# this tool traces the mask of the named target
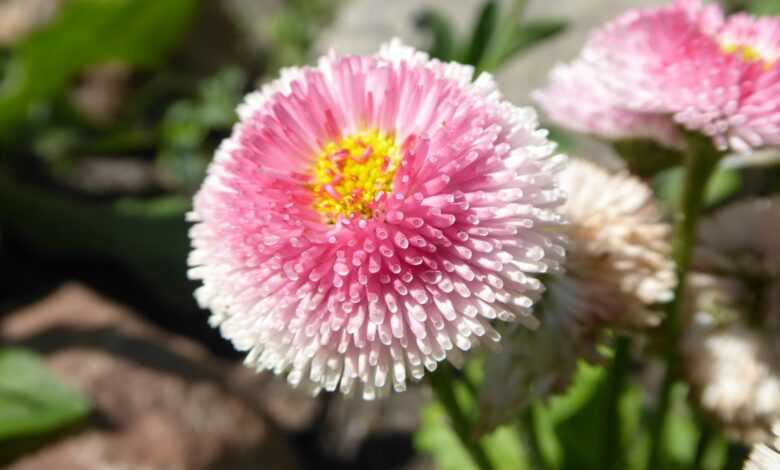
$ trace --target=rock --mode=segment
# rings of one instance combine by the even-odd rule
[[[62,179],[67,186],[81,192],[96,195],[101,195],[114,193],[129,194],[139,194],[156,189],[156,185],[160,178],[153,163],[140,159],[120,156],[98,157],[84,156],[75,161],[73,166]]]
[[[91,67],[83,73],[81,78],[74,88],[69,92],[69,97],[74,107],[93,123],[100,124],[106,124],[115,123],[118,119],[127,95],[132,68],[120,62],[114,62]]]
[[[280,394],[271,380],[236,364],[215,358],[199,345],[187,339],[168,334],[136,317],[129,309],[110,302],[81,285],[69,283],[38,303],[8,315],[0,321],[0,341],[34,349],[44,354],[51,369],[64,381],[90,397],[95,405],[94,416],[83,431],[23,457],[10,466],[10,470],[30,470],[50,467],[61,469],[129,469],[140,470],[242,469],[246,468],[285,469],[299,468],[297,459],[279,426],[307,426],[317,411],[317,401],[286,389],[286,404],[269,406],[260,400],[269,394]]]
[[[320,399],[314,398],[299,390],[292,388],[283,380],[268,374],[258,375],[251,369],[242,366],[234,368],[229,381],[246,396],[253,398],[264,414],[268,418],[279,428],[291,433],[302,432],[311,428],[317,416],[321,413],[322,403]]]

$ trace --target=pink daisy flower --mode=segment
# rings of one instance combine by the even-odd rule
[[[195,293],[200,305],[212,310],[211,323],[240,350],[248,352],[246,364],[286,376],[290,384],[349,393],[359,388],[368,400],[390,389],[405,390],[407,379],[419,379],[445,358],[457,364],[463,353],[485,340],[497,341],[500,337],[491,325],[493,318],[532,323],[531,307],[543,288],[534,275],[556,269],[563,255],[558,232],[560,217],[553,209],[563,201],[554,179],[561,158],[552,156],[554,147],[538,127],[534,110],[514,106],[502,100],[491,78],[485,73],[472,82],[472,67],[442,63],[392,41],[373,56],[326,56],[315,67],[284,70],[281,78],[249,96],[239,110],[241,121],[220,149],[194,202],[190,276],[204,283]]]
[[[623,107],[618,96],[599,79],[595,69],[581,61],[570,64],[559,64],[550,72],[550,82],[547,88],[535,91],[532,96],[543,108],[551,120],[562,126],[582,133],[595,135],[612,140],[637,138],[654,140],[670,148],[680,147],[682,140],[678,127],[669,117],[662,114],[637,112]]]
[[[772,17],[756,18],[743,14],[726,17],[718,5],[703,5],[700,0],[679,0],[665,7],[629,11],[593,34],[569,73],[568,80],[582,80],[579,90],[593,89],[611,96],[608,100],[621,113],[639,113],[654,124],[659,117],[712,137],[718,147],[746,153],[755,148],[780,146],[780,44],[780,18]],[[544,107],[554,116],[565,98],[550,99],[551,93],[540,92],[537,96]],[[569,100],[587,105],[590,100],[570,93]],[[649,131],[632,132],[630,128],[626,132],[645,138]],[[553,76],[553,88],[560,79]]]

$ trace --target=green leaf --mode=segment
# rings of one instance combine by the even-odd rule
[[[90,410],[90,403],[77,392],[63,384],[49,372],[42,360],[34,353],[19,349],[1,349],[0,354],[0,442],[51,432],[75,423],[84,418]]]
[[[483,50],[474,63],[477,72],[495,70],[502,62],[503,53],[510,48],[524,8],[527,0],[513,0],[511,7],[508,12],[501,12],[500,18],[494,21],[494,29],[483,46]]]
[[[197,0],[69,0],[61,13],[49,26],[31,35],[18,46],[9,60],[6,77],[0,85],[0,138],[7,138],[15,126],[28,117],[36,107],[57,96],[74,76],[86,66],[116,60],[140,66],[154,66],[161,60],[186,29],[197,7]]]
[[[432,9],[428,9],[419,14],[416,21],[417,27],[430,33],[432,37],[432,43],[428,53],[433,57],[445,61],[454,59],[455,43],[455,39],[451,25],[447,18]]]
[[[445,412],[442,406],[436,402],[432,402],[425,406],[421,413],[421,423],[414,437],[415,445],[419,451],[430,454],[434,458],[437,470],[478,470],[467,451],[462,446],[457,436],[451,428]]]
[[[713,174],[708,184],[705,196],[705,207],[711,207],[720,204],[736,193],[742,186],[742,176],[739,170],[720,166]],[[684,174],[684,170],[681,166],[658,173],[652,182],[656,193],[663,204],[669,210],[674,210],[681,195]]]
[[[556,126],[547,124],[544,127],[549,131],[548,138],[557,144],[556,151],[562,153],[569,153],[575,150],[576,144],[576,137],[571,132]]]
[[[604,448],[604,436],[608,435],[605,428],[609,378],[607,370],[581,362],[574,383],[566,395],[553,398],[547,406],[537,408],[540,424],[544,451],[556,470],[602,470],[599,451]],[[645,466],[649,449],[648,416],[643,403],[641,389],[632,384],[624,388],[619,400],[619,412],[622,434],[619,442],[611,443],[617,453],[622,451],[624,462],[619,468],[627,470],[647,470]],[[687,402],[685,387],[679,384],[673,388],[670,419],[667,424],[669,430],[664,448],[669,464],[669,470],[680,470],[692,468],[700,433],[695,414]],[[720,470],[725,460],[725,442],[717,438],[705,451],[701,469]]]
[[[479,470],[473,462],[471,458],[450,426],[447,416],[442,406],[436,402],[432,402],[423,409],[421,416],[421,423],[415,435],[415,444],[418,450],[432,455],[439,470]],[[491,434],[482,438],[487,453],[496,470],[531,470],[526,463],[520,445],[521,439],[517,431],[512,427],[501,427]]]
[[[602,440],[606,434],[606,423],[605,416],[608,405],[607,398],[608,375],[605,370],[582,365],[581,370],[583,378],[590,387],[586,401],[580,405],[574,413],[558,423],[556,430],[565,451],[562,469],[598,470],[602,464],[600,460],[601,456],[599,451],[604,447]],[[614,442],[615,452],[620,452],[626,442]],[[634,411],[638,413],[638,402],[634,402]]]
[[[433,456],[439,470],[479,470],[453,429],[444,407],[437,401],[432,401],[422,410],[421,423],[414,437],[416,448]],[[494,469],[499,470],[532,470],[527,465],[521,445],[521,437],[514,427],[505,426],[492,433],[473,439],[478,439]],[[454,375],[463,377],[450,383],[457,403],[465,412],[471,421],[470,427],[473,431],[478,408],[475,393],[468,384],[473,380],[478,380],[481,373],[479,360],[471,360],[462,372]]]
[[[498,3],[494,0],[488,0],[483,5],[474,27],[472,35],[467,47],[461,55],[461,62],[465,64],[475,65],[479,64],[488,47],[496,29],[498,14]]]
[[[522,442],[521,437],[515,428],[510,426],[505,426],[482,438],[485,442],[488,455],[493,462],[497,470],[520,470],[529,468],[526,463],[520,443]]]
[[[666,455],[664,461],[668,462],[667,468],[671,470],[686,470],[692,468],[699,468],[705,470],[723,470],[727,459],[727,441],[721,436],[717,436],[705,445],[699,467],[693,467],[702,435],[702,430],[706,424],[701,417],[697,417],[687,398],[688,391],[686,384],[678,383],[672,387],[671,404],[669,418],[666,424],[665,440],[663,450]],[[630,469],[635,470],[645,470],[645,462],[647,455],[643,454],[640,459],[634,458]],[[742,460],[739,460],[739,467],[734,468],[741,468]]]
[[[756,15],[780,15],[780,3],[776,0],[753,0],[749,5],[749,11]]]
[[[686,402],[687,389],[684,385],[678,383],[673,386],[671,412],[669,416],[668,428],[669,432],[665,433],[666,438],[665,447],[669,456],[668,461],[679,464],[683,468],[687,468],[686,465],[693,461],[700,432],[696,423],[694,414]]]
[[[230,67],[222,70],[214,76],[201,83],[198,95],[195,99],[181,100],[169,107],[161,125],[161,148],[156,163],[173,181],[177,187],[189,192],[194,191],[203,179],[213,149],[206,146],[208,134],[214,130],[227,131],[237,119],[235,110],[242,97],[247,77],[237,68]]]
[[[712,176],[708,184],[706,196],[706,204],[709,206],[719,205],[737,192],[742,186],[742,176],[740,171],[735,169],[720,167]]]
[[[545,41],[553,38],[566,30],[568,26],[568,21],[561,19],[541,19],[537,20],[526,21],[515,30],[510,44],[505,49],[500,51],[500,61],[494,67],[498,67],[515,55],[540,44]]]
[[[222,129],[228,129],[237,121],[236,108],[243,96],[247,80],[246,74],[239,67],[228,67],[220,70],[217,74],[203,82],[200,87],[199,94],[200,105],[199,116],[202,123],[209,128]]]
[[[192,303],[192,285],[186,278],[186,259],[189,247],[185,214],[189,207],[189,199],[177,196],[142,199],[127,198],[112,202],[87,202],[47,189],[23,183],[0,171],[0,226],[24,240],[40,252],[52,256],[90,256],[107,258],[117,261],[126,267],[167,305],[180,311]]]
[[[637,139],[626,139],[613,142],[612,145],[617,154],[624,160],[629,170],[634,174],[644,178],[652,177],[660,172],[676,166],[680,166],[684,160],[682,153],[676,150],[664,147],[651,140]]]
[[[545,454],[546,460],[554,464],[553,468],[561,470],[602,470],[601,451],[604,447],[603,438],[608,435],[606,431],[606,414],[608,409],[609,385],[609,375],[605,369],[581,361],[572,385],[564,396],[553,397],[547,405],[537,407],[537,420],[542,449]],[[646,443],[639,431],[641,427],[641,393],[633,386],[624,386],[618,404],[619,417],[623,434],[620,438],[620,442],[611,443],[617,453],[625,450],[624,456],[627,466],[630,461],[629,457],[641,456]],[[637,468],[628,465],[627,470]]]

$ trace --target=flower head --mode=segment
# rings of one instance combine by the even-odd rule
[[[667,147],[674,148],[681,146],[682,138],[678,129],[672,120],[663,114],[638,112],[624,107],[620,98],[602,82],[595,69],[579,61],[572,64],[559,64],[550,73],[549,85],[545,89],[535,91],[532,96],[542,107],[552,121],[560,125],[578,132],[597,136],[612,140],[633,139],[647,139],[656,141]]]
[[[748,443],[762,442],[766,438],[768,430],[780,419],[780,364],[777,351],[773,344],[755,330],[737,322],[727,325],[699,324],[691,328],[684,343],[685,371],[695,396],[704,409],[719,421],[730,436]],[[699,317],[698,321],[705,322],[705,318]]]
[[[702,407],[720,421],[731,435],[746,442],[762,442],[768,437],[773,426],[780,423],[780,330],[780,279],[777,275],[780,259],[776,237],[780,220],[780,204],[773,200],[754,200],[735,204],[720,211],[702,225],[699,236],[700,244],[694,263],[697,273],[691,277],[691,298],[688,302],[692,320],[684,341],[685,370],[694,392]]]
[[[568,221],[567,237],[571,240],[565,275],[576,281],[589,306],[588,321],[594,325],[621,329],[647,326],[656,323],[657,317],[648,312],[647,305],[670,300],[675,282],[670,243],[671,227],[663,219],[663,214],[655,202],[652,191],[646,184],[624,172],[612,173],[584,160],[573,160],[561,174],[561,187],[570,195],[561,210]]]
[[[654,137],[660,121],[666,119],[670,124],[659,124],[662,129],[674,123],[711,136],[719,147],[748,152],[757,147],[780,146],[780,97],[777,93],[780,83],[780,18],[769,17],[757,18],[742,14],[726,17],[718,5],[703,5],[700,0],[678,0],[668,6],[631,10],[592,34],[580,56],[576,59],[566,80],[581,83],[577,88],[592,96],[609,96],[606,101],[578,96],[575,102],[583,104],[578,116],[594,115],[608,103],[612,106],[605,120],[622,122],[621,131],[637,137]],[[554,98],[551,90],[537,95],[554,120],[567,102]],[[601,125],[585,125],[590,131],[613,137],[609,132],[602,133]],[[552,89],[561,87],[561,78],[553,76]]]
[[[493,429],[530,403],[564,390],[574,375],[578,358],[599,360],[597,349],[607,329],[633,330],[657,324],[658,316],[649,308],[652,304],[670,299],[675,280],[669,245],[670,227],[665,223],[647,185],[623,172],[612,173],[586,160],[572,159],[561,173],[561,188],[567,192],[567,202],[560,208],[567,220],[568,253],[564,272],[548,275],[545,295],[539,306],[539,328],[533,331],[510,327],[500,351],[490,356],[486,365],[486,376],[480,395],[481,426],[485,430]]]
[[[554,147],[538,127],[534,110],[516,107],[502,100],[490,76],[483,74],[472,82],[473,68],[431,60],[426,55],[392,41],[373,56],[326,56],[314,67],[285,70],[279,80],[250,95],[239,109],[241,122],[220,149],[194,202],[190,276],[204,283],[195,293],[199,303],[212,311],[211,321],[239,350],[248,351],[247,365],[285,375],[291,384],[350,393],[359,385],[365,398],[372,398],[390,388],[404,390],[408,378],[419,379],[444,359],[459,362],[462,353],[486,339],[499,339],[491,320],[531,319],[531,307],[543,288],[533,274],[555,270],[564,253],[557,232],[561,219],[553,210],[563,199],[554,179],[560,159],[551,157]]]

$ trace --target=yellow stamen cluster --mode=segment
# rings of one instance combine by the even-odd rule
[[[376,197],[382,192],[389,193],[392,188],[392,181],[401,159],[401,154],[393,136],[376,130],[368,130],[344,137],[338,142],[328,143],[317,157],[310,186],[314,196],[314,209],[322,215],[325,223],[333,223],[341,216],[348,217],[356,213],[364,218],[371,218]]]
[[[770,68],[774,62],[771,58],[767,57],[759,49],[747,44],[739,44],[726,42],[726,43],[721,44],[721,50],[727,54],[738,54],[745,62],[762,62],[766,68]]]

